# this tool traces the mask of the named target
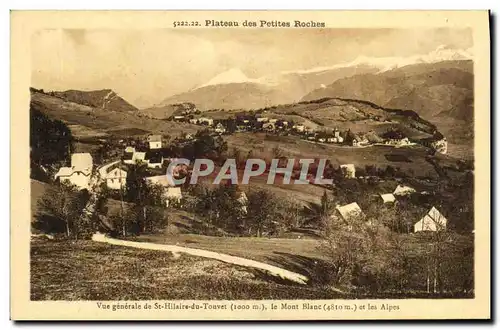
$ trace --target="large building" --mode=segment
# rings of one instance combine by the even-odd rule
[[[79,190],[86,189],[90,189],[90,182],[93,166],[93,161],[92,156],[88,153],[75,153],[71,155],[71,167],[61,167],[55,176],[55,179],[61,182],[66,182],[75,185]]]

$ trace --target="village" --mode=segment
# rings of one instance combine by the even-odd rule
[[[177,157],[169,157],[164,140],[161,135],[150,135],[139,141],[133,139],[126,141],[122,140],[121,159],[110,160],[102,164],[95,164],[91,153],[72,153],[71,158],[71,165],[60,168],[53,178],[57,181],[68,183],[75,186],[79,190],[86,190],[90,193],[96,192],[102,184],[111,191],[117,192],[117,196],[122,195],[127,188],[127,175],[133,166],[142,166],[145,170],[145,180],[147,185],[161,187],[163,204],[168,207],[176,206],[182,208],[185,185],[177,185],[172,181],[167,172],[170,163],[178,161]],[[407,232],[436,231],[445,230],[447,226],[447,220],[436,207],[432,206],[420,219],[414,219],[412,229]],[[399,198],[405,198],[413,194],[429,195],[429,191],[418,192],[413,188],[404,184],[398,184],[394,191],[389,191],[379,194],[377,203],[384,205],[397,203]],[[331,216],[339,216],[349,228],[352,222],[366,217],[363,211],[356,201],[342,205],[335,205],[335,213]],[[341,164],[337,170],[345,180],[364,181],[375,178],[377,176],[357,175],[355,164]],[[190,177],[195,170],[199,176],[200,168],[195,168],[181,164],[174,167],[173,173],[174,177]],[[237,198],[241,205],[242,210],[245,214],[248,200],[244,192],[239,192]],[[190,142],[197,138],[189,135],[184,138]],[[222,127],[220,123],[215,126],[215,130]],[[310,175],[308,175],[308,180],[313,180]],[[214,125],[210,121],[207,125]],[[324,173],[320,173],[321,179]],[[90,202],[96,202],[92,198]]]
[[[379,137],[373,132],[369,132],[362,134],[346,130],[342,131],[337,128],[328,128],[318,125],[318,127],[314,128],[301,123],[297,123],[280,118],[272,118],[267,116],[262,112],[250,114],[246,113],[238,114],[233,118],[225,119],[215,119],[208,116],[203,116],[196,109],[188,108],[181,112],[181,114],[171,116],[168,120],[179,122],[185,122],[209,128],[216,134],[223,135],[245,132],[264,132],[268,134],[283,135],[294,135],[309,142],[331,144],[340,146],[357,147],[367,147],[377,145],[384,145],[398,148],[414,146],[418,144],[425,144],[420,141],[412,141],[401,132],[389,130]],[[426,145],[431,149],[443,154],[447,154],[447,142],[445,137],[431,139]]]

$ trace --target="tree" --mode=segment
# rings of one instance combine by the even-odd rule
[[[68,160],[73,150],[73,138],[70,129],[62,122],[58,120],[53,120],[37,109],[30,107],[30,159],[32,169],[41,166],[46,167],[50,167],[57,164],[62,163]]]
[[[263,190],[259,190],[249,194],[248,199],[248,207],[247,222],[251,232],[255,233],[259,237],[261,237],[265,231],[272,230],[275,225],[279,222],[280,218],[278,212],[277,204],[274,195],[267,191]]]
[[[82,229],[78,227],[78,220],[83,210],[88,199],[88,196],[83,192],[79,192],[75,186],[64,182],[59,184],[52,186],[47,190],[42,198],[38,203],[41,212],[45,213],[64,223],[66,236],[68,239],[72,236],[78,239],[77,232]]]

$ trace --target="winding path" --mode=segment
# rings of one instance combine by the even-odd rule
[[[255,261],[250,259],[242,258],[200,249],[189,248],[173,245],[168,245],[152,243],[131,241],[121,240],[108,237],[103,234],[94,234],[91,240],[98,242],[102,242],[114,245],[124,246],[152,250],[166,251],[176,253],[184,253],[196,256],[218,260],[224,262],[241,266],[254,268],[263,270],[274,276],[289,280],[301,284],[305,284],[309,281],[306,276],[264,263]]]

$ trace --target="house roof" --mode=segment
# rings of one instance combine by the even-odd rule
[[[405,195],[413,193],[416,191],[414,188],[408,186],[402,185],[398,185],[394,191],[393,194],[396,195]]]
[[[394,202],[395,201],[395,197],[392,193],[388,193],[386,194],[382,194],[380,195],[383,200],[384,203]]]
[[[354,202],[349,204],[341,206],[337,206],[336,209],[340,214],[345,221],[347,221],[353,218],[355,218],[363,215],[363,213],[361,209],[357,203],[355,202]]]
[[[165,197],[168,198],[175,198],[182,197],[181,187],[170,187],[165,190]]]
[[[151,135],[149,136],[148,137],[148,141],[151,142],[161,142],[162,136],[160,135]]]
[[[70,167],[61,167],[57,173],[56,172],[55,178],[62,176],[71,176],[73,173],[73,169]]]
[[[146,152],[135,152],[132,159],[135,160],[145,160]]]
[[[433,206],[425,216],[423,217],[416,223],[414,225],[415,228],[421,226],[422,230],[439,230],[443,227],[445,228],[448,220]]]
[[[157,151],[152,150],[147,152],[145,157],[149,160],[149,163],[162,163],[163,160],[162,153],[163,152]]]
[[[147,181],[152,184],[159,184],[165,187],[172,187],[174,186],[173,182],[170,182],[170,181],[167,176],[168,175],[158,175],[160,176],[156,176],[146,177],[146,181]]]
[[[344,164],[340,165],[340,168],[344,168],[352,171],[355,171],[355,165],[353,164]]]

